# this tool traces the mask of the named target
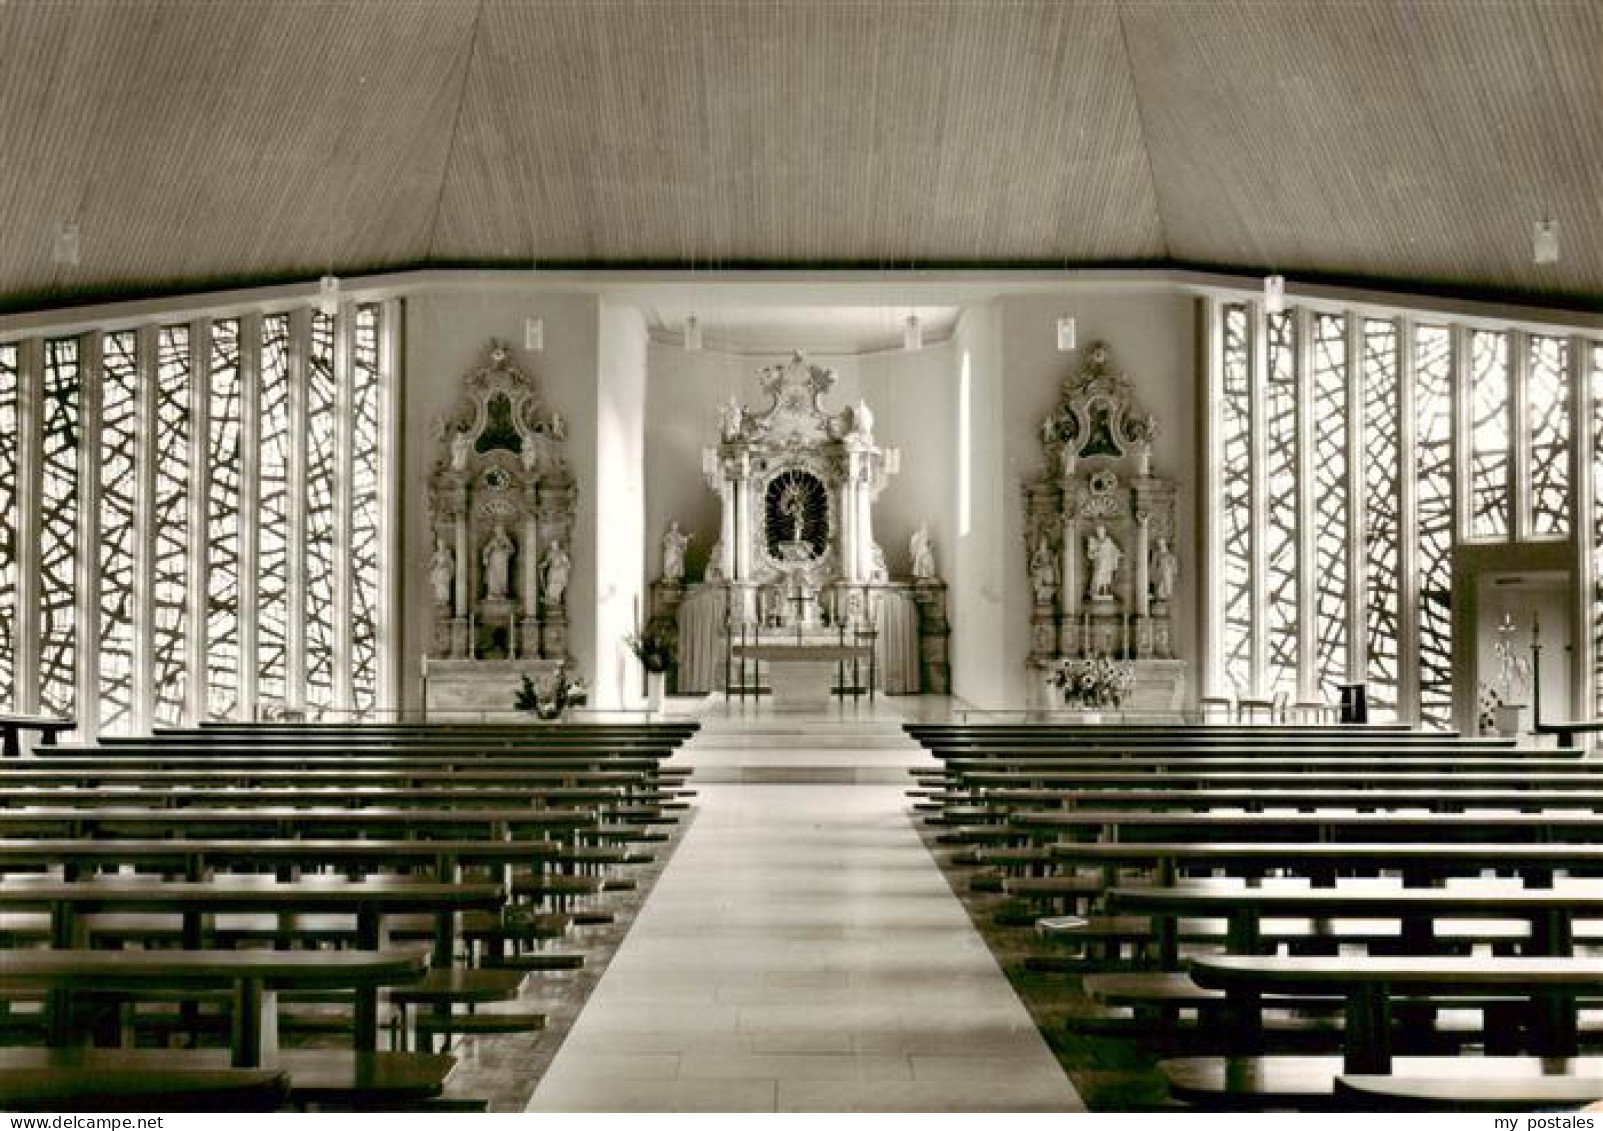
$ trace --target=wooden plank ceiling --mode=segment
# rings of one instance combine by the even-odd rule
[[[425,265],[751,266],[1176,265],[1441,287],[1596,309],[1603,301],[1603,11],[1597,0],[1107,0],[1070,3],[940,0],[233,0],[0,0],[0,305],[14,309],[76,300]],[[1532,223],[1545,214],[1560,224],[1561,262],[1532,263]],[[51,252],[61,224],[79,226],[80,264],[55,265]]]

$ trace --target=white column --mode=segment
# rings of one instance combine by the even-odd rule
[[[858,522],[855,533],[860,549],[859,561],[862,578],[872,577],[873,568],[873,553],[874,539],[870,485],[867,478],[868,468],[864,466],[864,474],[857,484]]]
[[[839,487],[839,551],[844,580],[848,583],[855,583],[861,580],[858,568],[856,528],[856,514],[853,482],[848,464],[848,474]]]
[[[1134,576],[1135,580],[1135,608],[1138,616],[1147,617],[1150,613],[1149,576],[1149,531],[1150,515],[1145,512],[1137,512],[1137,521]]]
[[[719,482],[719,493],[721,505],[720,528],[720,559],[716,564],[722,576],[726,579],[732,578],[734,574],[734,557],[736,550],[736,530],[735,509],[732,484],[726,479]]]
[[[455,516],[456,528],[456,539],[455,606],[455,615],[459,618],[468,616],[471,600],[471,592],[470,588],[472,567],[472,559],[466,511]]]
[[[213,362],[212,320],[203,318],[190,323],[190,379],[188,398],[191,458],[186,511],[189,545],[186,567],[186,615],[184,658],[188,676],[183,718],[191,726],[206,718],[208,699],[209,510],[210,484],[213,472],[210,463],[210,380]],[[245,562],[240,558],[238,569],[243,569]]]
[[[1071,515],[1065,518],[1063,528],[1061,582],[1060,595],[1062,612],[1068,619],[1078,615],[1081,592],[1081,583],[1079,577],[1079,530],[1077,516]]]
[[[521,558],[523,569],[523,596],[524,616],[532,618],[538,615],[539,566],[540,552],[538,536],[538,523],[536,517],[531,514],[525,517],[522,539]],[[528,654],[533,655],[535,650],[526,646]]]

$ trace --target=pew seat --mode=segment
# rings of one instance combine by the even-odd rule
[[[1603,1075],[1596,1072],[1532,1075],[1526,1072],[1491,1072],[1486,1075],[1467,1078],[1413,1075],[1342,1075],[1335,1080],[1334,1105],[1347,1109],[1383,1111],[1492,1112],[1573,1111],[1603,1098]]]

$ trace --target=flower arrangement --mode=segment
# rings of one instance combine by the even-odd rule
[[[1050,677],[1051,683],[1060,691],[1065,706],[1090,709],[1115,708],[1121,705],[1133,690],[1134,676],[1133,664],[1117,663],[1105,656],[1092,659],[1065,659],[1060,661]]]
[[[565,665],[558,668],[548,680],[542,681],[546,686],[543,693],[526,673],[522,677],[521,686],[515,696],[514,705],[517,709],[531,712],[543,720],[556,720],[567,708],[586,705],[588,698],[588,687],[581,678],[570,677]]]
[[[670,635],[649,624],[644,628],[633,631],[625,637],[625,642],[648,673],[666,673],[673,659],[674,641]]]

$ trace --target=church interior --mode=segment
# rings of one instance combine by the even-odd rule
[[[589,0],[0,0],[0,1109],[41,1111],[814,1112],[839,1111],[1575,1111],[1603,1101],[1603,136],[1603,8],[1594,0],[1107,0],[1100,2]]]

